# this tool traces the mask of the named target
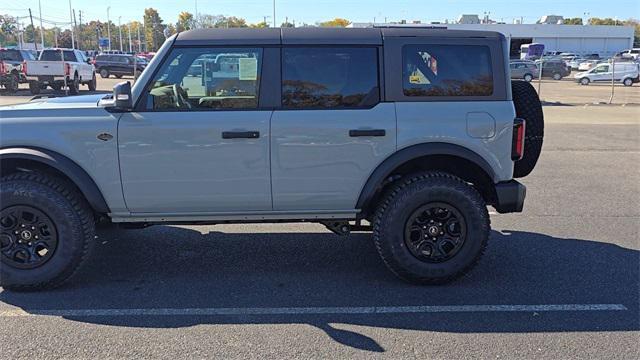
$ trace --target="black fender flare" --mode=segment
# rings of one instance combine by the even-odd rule
[[[471,150],[455,144],[438,142],[413,145],[398,151],[384,160],[374,171],[369,177],[360,194],[356,207],[356,209],[364,209],[373,199],[375,195],[395,169],[404,164],[412,160],[422,157],[432,155],[447,155],[459,157],[467,160],[479,166],[494,183],[497,176],[493,169],[486,160],[476,153]]]
[[[88,175],[86,171],[70,159],[60,154],[53,151],[43,149],[26,147],[12,147],[0,149],[0,161],[5,160],[28,160],[38,162],[52,167],[64,174],[78,187],[92,208],[99,213],[109,213],[109,208],[100,190],[92,178]]]

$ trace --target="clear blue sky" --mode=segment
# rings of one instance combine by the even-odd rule
[[[585,17],[584,13],[590,13],[586,17],[640,18],[640,0],[634,0],[483,0],[371,0],[367,1],[361,0],[276,0],[276,16],[278,24],[282,23],[286,17],[299,23],[305,22],[311,24],[341,16],[354,22],[383,21],[386,16],[389,21],[405,20],[440,21],[447,19],[455,19],[461,14],[480,14],[490,11],[492,19],[509,23],[515,18],[523,17],[526,23],[532,23],[543,15],[550,14],[562,15],[566,17]],[[118,16],[122,17],[122,22],[142,19],[144,8],[150,6],[156,8],[164,22],[175,22],[179,12],[184,11],[195,12],[195,0],[157,0],[149,1],[127,0],[71,0],[74,9],[83,11],[85,19],[98,19],[105,22],[107,14],[107,6],[111,6],[110,19],[117,24]],[[268,21],[271,22],[273,0],[197,0],[199,13],[231,15],[242,17],[251,23],[260,22],[264,16],[269,16]],[[41,0],[43,18],[53,21],[68,22],[69,16],[68,0]],[[7,13],[14,16],[27,16],[29,6],[37,17],[38,11],[38,0],[20,0],[18,1],[3,1],[0,5],[0,13]]]

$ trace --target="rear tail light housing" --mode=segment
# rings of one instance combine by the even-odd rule
[[[22,72],[26,77],[27,73],[27,63],[28,62],[24,61],[22,63]]]
[[[0,61],[0,74],[4,74],[5,72],[5,67],[4,62]]]
[[[524,145],[525,139],[526,121],[520,118],[515,118],[513,127],[512,148],[512,152],[511,154],[512,160],[516,161],[521,160],[524,154]]]
[[[69,76],[71,71],[71,67],[69,63],[65,63],[64,66],[65,71],[65,75]]]

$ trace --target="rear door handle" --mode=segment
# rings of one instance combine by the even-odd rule
[[[239,139],[241,138],[256,139],[260,137],[260,133],[257,131],[226,131],[222,132],[222,138],[225,139]]]
[[[381,137],[386,135],[386,130],[382,129],[356,129],[352,130],[349,130],[349,136],[352,137]]]

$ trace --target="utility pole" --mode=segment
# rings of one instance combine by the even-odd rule
[[[76,28],[76,37],[79,38],[80,35],[78,31],[77,26],[75,10],[74,8],[73,13],[74,28]],[[79,39],[76,40],[78,40],[77,42],[78,46],[78,50],[81,50],[80,42]]]
[[[71,0],[69,0],[69,6],[71,25],[71,33],[72,49],[75,49],[75,43],[74,36],[75,30],[73,25],[74,23],[74,17],[71,2]]]
[[[108,49],[110,52],[111,48],[111,40],[110,25],[109,14],[110,10],[110,6],[108,6],[107,9],[107,18],[108,36]]]
[[[132,42],[131,31],[130,24],[131,26],[130,22],[127,26],[128,33],[129,47],[129,52],[132,52]]]
[[[36,36],[35,32],[35,28],[33,24],[33,19],[31,10],[29,7],[29,15],[31,23],[32,29],[32,35],[34,42],[36,52],[38,49],[37,44],[35,40],[35,36]]]
[[[42,20],[42,14],[40,0],[38,1],[39,5],[40,28],[41,40],[41,44],[43,50],[45,46],[44,43],[44,30]],[[34,43],[36,42],[35,38],[35,34],[34,37]],[[32,25],[33,27],[33,22]],[[35,32],[35,27],[34,30]]]
[[[197,28],[198,20],[199,16],[198,15],[198,5],[197,0],[195,0],[195,17],[193,25],[193,28]]]
[[[274,26],[273,26],[274,28],[277,27],[276,22],[276,0],[273,0],[273,22]]]
[[[121,53],[123,51],[122,34],[121,20],[121,16],[118,16],[118,20],[119,22],[118,26],[119,32],[119,39],[120,49]]]
[[[140,35],[140,25],[138,25],[137,28],[138,45],[138,52],[141,53],[142,51],[142,45]]]
[[[82,10],[79,10],[79,15],[80,25],[78,35],[78,48],[81,49],[83,40],[82,37],[82,29],[83,25],[82,20]]]

